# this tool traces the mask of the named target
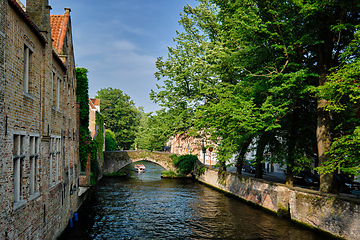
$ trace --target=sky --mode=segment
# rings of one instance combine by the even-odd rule
[[[156,90],[156,84],[160,82],[153,76],[156,71],[155,62],[159,56],[167,57],[167,46],[174,46],[173,38],[176,37],[176,30],[183,31],[182,27],[177,23],[180,19],[180,13],[185,5],[195,6],[199,3],[195,0],[109,0],[105,1],[93,0],[49,0],[52,15],[64,14],[64,7],[71,9],[71,17],[76,66],[88,69],[89,87],[89,97],[95,97],[98,89],[110,87],[119,89],[130,96],[137,106],[143,106],[145,112],[153,112],[161,108],[150,100],[149,95],[151,89]]]

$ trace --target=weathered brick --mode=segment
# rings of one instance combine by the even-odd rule
[[[75,65],[72,47],[71,27],[69,22],[66,38],[68,42],[62,44],[69,46],[60,54],[68,56],[60,59],[59,54],[52,46],[50,26],[50,11],[47,0],[37,0],[27,1],[27,14],[16,0],[0,0],[0,239],[55,239],[67,225],[69,219],[79,206],[81,202],[76,190],[73,195],[74,186],[78,186],[79,179],[78,138],[73,136],[73,132],[78,133],[78,120],[76,98],[76,86]],[[21,197],[23,204],[14,204],[14,160],[13,156],[14,146],[13,139],[15,134],[25,135],[25,155],[21,171]],[[36,194],[30,195],[30,152],[29,145],[30,137],[39,137],[39,145],[36,172]],[[29,82],[29,92],[24,94],[23,85],[24,59],[24,48],[25,44],[31,51]],[[51,141],[55,136],[61,140],[59,162],[50,157]],[[58,109],[55,105],[54,92],[56,92],[59,76],[61,80],[59,96],[61,101]],[[59,177],[52,182],[50,178],[51,172]],[[58,176],[49,166],[58,166]],[[69,15],[69,9],[64,13]],[[41,33],[38,29],[46,31]]]

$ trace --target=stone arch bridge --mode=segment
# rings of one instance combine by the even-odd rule
[[[152,151],[154,152],[146,151],[139,151],[130,150],[126,151],[104,151],[104,161],[103,170],[105,174],[108,174],[116,172],[120,170],[126,166],[132,163],[143,160],[149,161],[158,164],[166,170],[171,170],[176,171],[175,167],[169,153],[160,152]]]

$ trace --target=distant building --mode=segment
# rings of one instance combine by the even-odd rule
[[[167,144],[166,149],[170,149],[170,153],[181,155],[190,154],[197,155],[199,160],[203,163],[205,159],[205,165],[213,165],[217,163],[217,158],[216,149],[217,145],[206,137],[198,138],[193,136],[189,136],[186,134],[178,134],[170,138]],[[212,151],[209,151],[209,147],[212,147]]]
[[[99,126],[96,126],[96,116],[97,114],[101,114],[100,111],[100,99],[90,98],[89,101],[89,130],[92,138],[94,139],[94,137],[98,134]],[[104,150],[105,152],[105,147]]]
[[[105,125],[104,123],[101,127],[100,123],[101,124],[100,122],[104,122],[104,116],[101,114],[100,109],[100,99],[90,98],[89,101],[89,130],[92,138],[95,139],[97,138],[98,140],[102,139],[97,135],[102,135],[103,144],[102,145],[102,150],[99,149],[97,160],[98,164],[98,168],[101,173],[102,171],[103,163],[104,161],[102,152],[105,151]],[[98,145],[99,143],[101,141],[98,141]]]
[[[79,176],[80,172],[78,146],[79,135],[78,128],[78,109],[76,103],[76,78],[71,26],[70,9],[65,9],[64,15],[50,16],[50,8],[48,0],[27,0],[26,10],[19,0],[0,0],[0,157],[0,239],[55,239],[67,225],[69,220],[82,202],[79,192]]]

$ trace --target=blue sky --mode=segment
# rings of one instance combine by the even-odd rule
[[[94,97],[99,89],[109,87],[120,89],[131,97],[138,107],[143,105],[145,112],[155,111],[160,108],[150,101],[149,94],[151,89],[155,90],[158,82],[154,76],[156,58],[162,56],[167,57],[167,46],[174,46],[173,39],[176,35],[176,30],[182,31],[182,27],[178,23],[183,6],[187,4],[195,7],[198,3],[194,0],[110,0],[106,1],[92,0],[48,0],[52,8],[51,15],[64,14],[64,7],[71,8],[72,30],[76,63],[77,67],[86,67],[89,71],[88,75],[90,86],[89,93],[90,97]]]

